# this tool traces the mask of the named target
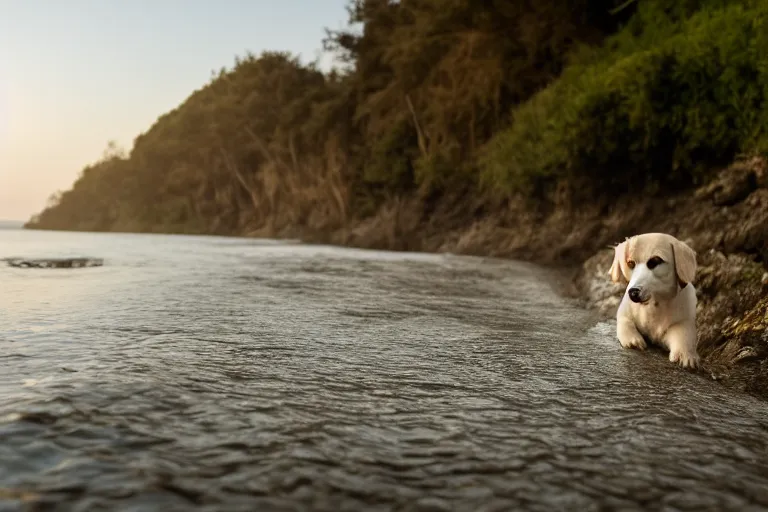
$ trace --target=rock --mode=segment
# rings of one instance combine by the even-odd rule
[[[17,268],[76,268],[95,267],[103,265],[103,259],[95,258],[72,258],[50,259],[36,259],[14,258],[7,258],[3,260],[10,266]]]
[[[723,234],[723,249],[728,253],[735,253],[739,252],[759,254],[763,261],[768,261],[768,221],[768,189],[760,189],[752,194],[749,199],[739,206],[739,222],[735,224]]]
[[[16,501],[21,503],[32,504],[40,499],[40,495],[20,489],[10,488],[0,488],[0,500]]]
[[[581,292],[586,301],[588,307],[599,312],[601,317],[607,318],[614,317],[625,288],[620,284],[616,284],[611,281],[608,272],[613,259],[614,252],[611,248],[601,251],[585,262],[575,284],[577,289]]]
[[[694,196],[701,199],[711,199],[714,204],[720,206],[731,206],[740,202],[747,198],[752,192],[758,188],[758,173],[756,170],[756,165],[751,160],[746,162],[737,162],[720,172],[716,178],[710,183],[702,187],[695,191]]]
[[[697,293],[699,300],[697,307],[697,317],[699,344],[699,352],[708,371],[722,373],[721,380],[736,385],[750,385],[763,377],[759,371],[745,369],[766,356],[768,346],[763,339],[768,318],[764,315],[767,305],[762,280],[766,272],[761,263],[744,254],[725,254],[711,249],[701,254],[696,280]]]
[[[754,171],[756,179],[756,183],[759,188],[768,188],[768,160],[760,156],[754,156],[746,162]]]
[[[768,352],[768,346],[766,346],[766,332],[768,332],[768,297],[764,297],[745,312],[737,322],[723,325],[722,334],[724,342],[719,352],[724,356],[728,356],[731,364],[750,358],[765,356]]]

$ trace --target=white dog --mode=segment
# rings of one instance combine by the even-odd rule
[[[617,336],[623,348],[646,349],[646,339],[669,350],[669,360],[686,368],[698,366],[696,315],[697,298],[693,283],[697,266],[695,250],[669,234],[649,233],[629,238],[615,247],[614,260],[609,272],[613,282],[628,285],[618,309],[617,316]]]

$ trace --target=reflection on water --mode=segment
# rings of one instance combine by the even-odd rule
[[[54,270],[0,267],[0,509],[32,503],[85,510],[514,510],[576,510],[633,509],[745,510],[751,505],[768,506],[767,412],[765,404],[673,367],[661,356],[624,351],[613,338],[613,326],[593,323],[588,314],[559,299],[546,283],[544,271],[519,263],[448,256],[373,252],[237,239],[169,236],[110,235],[1,231],[0,257],[51,258],[104,257],[104,267]]]

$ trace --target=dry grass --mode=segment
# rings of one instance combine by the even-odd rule
[[[349,221],[349,188],[344,178],[347,162],[344,154],[333,139],[327,142],[323,156],[295,157],[288,159],[274,157],[258,169],[244,184],[253,198],[254,209],[247,219],[244,231],[247,236],[275,237],[299,227],[307,231],[331,231],[343,228]]]

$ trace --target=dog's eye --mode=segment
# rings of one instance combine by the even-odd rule
[[[636,264],[635,263],[633,260],[628,260],[627,265],[628,265],[630,269],[634,269]]]
[[[653,269],[657,266],[665,262],[664,261],[663,259],[657,256],[650,259],[649,259],[647,263],[647,267],[652,270]]]

